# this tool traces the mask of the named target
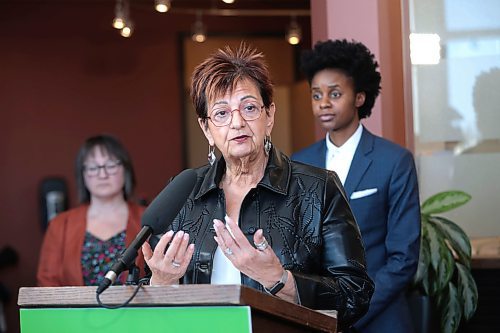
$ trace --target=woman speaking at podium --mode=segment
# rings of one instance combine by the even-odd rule
[[[154,250],[146,242],[142,248],[145,259],[152,272],[150,283],[154,285],[191,284],[242,284],[313,309],[329,309],[338,311],[338,323],[341,330],[348,327],[366,312],[373,290],[373,284],[366,271],[364,251],[359,231],[339,180],[334,172],[291,161],[272,144],[271,137],[276,109],[273,99],[273,88],[263,55],[242,43],[237,50],[229,49],[219,50],[194,69],[191,85],[191,96],[197,115],[199,124],[208,142],[208,164],[197,169],[197,182],[190,196],[168,231],[161,237]],[[217,159],[214,152],[216,147],[222,157]]]

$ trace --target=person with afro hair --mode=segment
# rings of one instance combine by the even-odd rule
[[[417,269],[420,244],[420,208],[417,176],[413,156],[407,149],[371,133],[362,125],[361,120],[370,116],[376,99],[381,89],[381,77],[375,57],[363,43],[344,40],[319,41],[312,50],[307,50],[302,54],[301,65],[310,85],[312,110],[315,118],[327,132],[325,138],[291,155],[293,160],[335,171],[339,176],[359,227],[366,252],[368,274],[375,282],[375,289],[368,312],[354,325],[354,330],[365,333],[378,332],[414,332],[406,292]]]

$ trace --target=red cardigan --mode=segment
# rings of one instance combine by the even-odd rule
[[[39,262],[37,276],[37,285],[45,287],[48,286],[84,286],[81,262],[81,253],[86,231],[86,224],[88,205],[83,205],[59,214],[50,222],[42,245]],[[129,245],[141,228],[140,220],[145,207],[132,203],[128,203],[129,213],[129,218],[127,224],[125,241],[127,246]],[[144,275],[144,261],[141,250],[135,262],[141,270],[141,276]]]

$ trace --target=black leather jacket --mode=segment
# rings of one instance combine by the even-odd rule
[[[291,161],[274,147],[270,154],[264,177],[257,186],[250,191],[243,200],[238,221],[241,229],[253,245],[253,234],[260,228],[285,269],[291,271],[295,279],[300,304],[313,309],[333,309],[338,311],[338,323],[341,328],[350,325],[364,314],[367,310],[374,286],[366,271],[364,251],[359,230],[344,194],[340,181],[334,172]],[[225,161],[221,158],[212,166],[208,165],[197,169],[198,178],[194,189],[186,203],[172,224],[173,231],[182,230],[190,234],[190,239],[196,246],[193,258],[181,283],[188,284],[207,284],[211,282],[212,262],[217,245],[214,239],[213,218],[224,220],[225,212],[225,194],[218,186],[225,171]],[[241,284],[263,291],[262,285],[242,273]]]

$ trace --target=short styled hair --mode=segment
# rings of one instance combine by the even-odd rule
[[[343,40],[330,40],[321,42],[317,42],[312,50],[303,51],[301,58],[301,68],[310,83],[317,72],[326,69],[335,69],[340,70],[353,80],[355,93],[365,92],[365,103],[358,110],[359,119],[362,119],[370,116],[376,99],[380,92],[381,74],[377,71],[378,65],[375,57],[365,45],[359,42]]]
[[[93,154],[97,148],[120,161],[122,166],[124,167],[124,174],[125,182],[123,190],[124,199],[127,200],[131,198],[136,184],[135,175],[131,159],[128,152],[118,139],[110,135],[106,135],[102,134],[88,138],[81,147],[78,152],[75,164],[75,174],[77,185],[77,189],[80,203],[90,203],[90,193],[85,185],[84,176],[84,164],[87,157]]]
[[[192,77],[190,94],[196,112],[199,118],[203,119],[207,119],[208,105],[209,100],[215,98],[228,92],[232,92],[238,83],[244,80],[249,79],[257,85],[265,107],[269,107],[273,101],[273,87],[267,65],[264,60],[263,54],[252,48],[244,43],[241,43],[238,49],[234,50],[227,46],[223,49],[218,50],[195,68]]]

